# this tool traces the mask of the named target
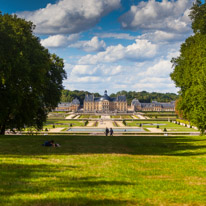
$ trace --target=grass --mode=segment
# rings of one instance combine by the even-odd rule
[[[206,184],[205,180],[206,176],[206,137],[193,136],[185,137],[125,137],[121,136],[117,137],[89,136],[85,137],[77,136],[0,136],[0,205],[5,206],[82,206],[86,205],[97,206],[109,205],[107,206],[141,205],[150,206],[161,205],[166,206],[173,205],[177,206],[187,205],[196,206],[205,205],[206,200],[205,191]],[[49,148],[41,146],[44,141],[52,138],[63,146],[59,148]]]
[[[165,124],[163,125],[159,125],[159,128],[162,129],[166,128],[168,132],[196,132],[198,131],[192,128],[188,128],[184,126],[183,126],[173,123],[166,121],[126,121],[127,125],[128,126],[132,126],[139,127],[140,123],[143,124],[142,127],[145,128],[154,128],[158,127],[155,125],[143,125],[145,124]]]
[[[61,127],[62,125],[66,125],[67,123],[67,127],[70,123],[71,124],[75,126],[84,126],[84,121],[79,121],[65,120],[64,121],[58,120],[48,120],[45,125],[44,127],[52,126],[50,127],[52,127],[54,123],[55,127],[59,127],[57,126]]]
[[[121,118],[122,119],[132,119],[134,118],[130,115],[113,115],[109,116],[112,118],[119,119]]]
[[[95,115],[83,114],[85,115],[80,115],[79,119],[83,119],[96,118],[101,118],[101,115]]]
[[[166,115],[168,116],[162,115],[163,116],[156,115],[158,116],[154,115],[156,116],[148,115],[146,116],[153,119],[159,118],[158,119],[164,118],[163,119],[169,118],[170,119],[175,119],[178,117],[176,115],[170,116]]]

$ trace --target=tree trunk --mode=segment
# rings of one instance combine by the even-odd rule
[[[5,125],[1,125],[0,128],[0,135],[5,135],[6,126]]]

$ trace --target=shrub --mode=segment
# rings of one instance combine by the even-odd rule
[[[159,128],[159,125],[157,125],[156,128]]]
[[[87,126],[88,122],[88,120],[86,120],[84,126]]]
[[[53,125],[53,128],[55,128],[55,125]]]
[[[123,120],[123,124],[126,126],[127,125],[125,120]]]
[[[166,132],[167,132],[167,129],[165,127],[163,131]]]
[[[140,123],[139,126],[142,127],[142,123]]]
[[[45,131],[48,131],[47,127],[46,129],[45,127]]]

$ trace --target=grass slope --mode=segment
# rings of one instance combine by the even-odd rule
[[[7,206],[57,206],[113,205],[117,206],[126,205],[191,205],[205,205],[206,199],[206,137],[130,137],[116,136],[112,137],[92,136],[51,136],[0,136],[0,205]],[[41,146],[44,141],[52,138],[63,146],[59,148],[49,148]]]

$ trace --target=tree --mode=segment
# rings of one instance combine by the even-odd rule
[[[192,20],[192,27],[195,35],[188,37],[185,42],[181,45],[180,54],[179,58],[173,58],[172,61],[174,69],[173,73],[171,73],[171,79],[175,81],[176,86],[180,88],[180,97],[177,103],[177,109],[183,118],[187,119],[197,126],[201,132],[201,134],[204,134],[206,127],[206,64],[206,22],[206,5],[201,3],[200,1],[196,1],[196,2],[191,9],[191,13],[190,16]]]
[[[4,14],[0,13],[0,93],[0,134],[4,134],[6,129],[21,129],[27,126],[34,126],[38,129],[41,129],[49,111],[55,108],[60,100],[61,92],[63,88],[62,83],[63,79],[66,78],[66,74],[63,68],[64,67],[63,60],[53,54],[50,54],[40,43],[39,39],[32,34],[35,27],[32,22],[28,22],[23,19],[21,19],[14,15]]]

